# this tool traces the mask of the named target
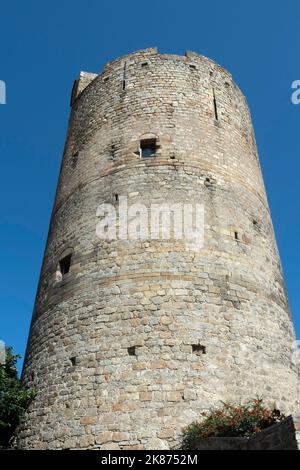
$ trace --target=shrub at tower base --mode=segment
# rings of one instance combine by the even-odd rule
[[[20,422],[25,411],[28,405],[35,394],[34,390],[29,390],[21,384],[18,378],[16,365],[17,359],[21,356],[13,354],[12,348],[8,347],[6,349],[6,356],[4,364],[0,364],[0,449],[6,449],[10,447],[10,439],[16,427]]]
[[[182,443],[181,448],[187,450],[191,448],[192,444],[196,438],[223,437],[244,437],[249,438],[274,424],[284,420],[285,416],[279,410],[270,408],[264,404],[262,399],[258,398],[252,400],[244,405],[236,405],[228,403],[224,403],[222,407],[211,411],[202,413],[204,419],[198,422],[193,422],[183,430],[182,437]]]

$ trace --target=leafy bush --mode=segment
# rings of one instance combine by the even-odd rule
[[[4,364],[0,364],[0,449],[7,449],[11,438],[16,427],[20,422],[28,405],[35,394],[34,390],[29,390],[21,384],[18,378],[16,364],[17,360],[20,356],[13,354],[12,348],[6,347],[6,359]]]
[[[189,449],[192,441],[197,437],[201,438],[214,437],[250,437],[263,429],[268,427],[277,422],[282,421],[285,417],[278,409],[271,409],[264,404],[262,399],[256,398],[243,405],[235,405],[228,403],[223,403],[222,407],[211,411],[202,413],[204,420],[191,423],[190,425],[183,429],[182,438],[182,449]]]

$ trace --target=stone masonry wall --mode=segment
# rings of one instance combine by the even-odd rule
[[[253,437],[249,438],[240,437],[240,438],[221,437],[217,438],[196,438],[192,444],[191,449],[196,450],[298,450],[297,441],[295,435],[295,429],[292,416],[288,416],[284,421],[275,424],[254,435]]]
[[[228,72],[207,58],[191,52],[185,56],[161,55],[154,49],[146,49],[117,59],[107,64],[100,75],[83,73],[73,90],[71,115],[61,170],[34,310],[22,380],[35,387],[38,392],[18,437],[18,445],[22,448],[168,449],[176,445],[182,427],[198,417],[200,412],[225,400],[245,400],[258,394],[287,413],[299,410],[298,372],[291,361],[294,333],[286,297],[283,277],[258,158],[251,120],[246,100]],[[128,197],[129,203],[168,203],[176,202],[205,204],[205,246],[199,251],[187,250],[182,240],[101,240],[96,236],[97,208],[101,203],[115,203],[115,194]],[[139,157],[139,141],[148,135],[157,137],[158,151],[156,156],[145,159]],[[59,260],[70,252],[72,256],[70,271],[62,279],[57,276]],[[203,346],[200,352],[192,349],[197,343]],[[128,354],[133,346],[136,354]],[[215,116],[214,96],[217,108]]]

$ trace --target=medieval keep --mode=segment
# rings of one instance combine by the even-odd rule
[[[299,409],[298,369],[291,359],[295,338],[250,116],[246,100],[228,72],[208,58],[189,51],[183,56],[159,54],[155,48],[148,48],[108,62],[101,74],[81,72],[73,87],[70,120],[31,326],[22,378],[24,382],[36,389],[37,393],[18,435],[18,447],[29,449],[168,449],[176,446],[182,427],[199,417],[200,413],[226,400],[239,401],[260,395],[287,414]],[[189,250],[181,239],[126,238],[100,239],[96,234],[98,205],[110,204],[117,209],[120,198],[126,196],[128,204],[204,204],[204,243],[200,250]]]

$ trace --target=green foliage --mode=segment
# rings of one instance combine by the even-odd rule
[[[29,390],[21,384],[18,378],[16,365],[17,359],[21,356],[13,354],[12,348],[8,347],[6,349],[6,359],[4,364],[0,364],[0,448],[4,449],[8,448],[10,439],[16,427],[20,422],[28,405],[35,394],[34,390]]]
[[[214,437],[249,437],[267,427],[277,422],[281,421],[286,417],[278,410],[269,408],[264,404],[262,399],[256,398],[243,405],[235,405],[228,403],[223,403],[222,407],[207,413],[202,413],[204,418],[200,421],[194,422],[183,429],[181,449],[189,449],[192,441],[197,437],[201,438]]]

